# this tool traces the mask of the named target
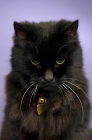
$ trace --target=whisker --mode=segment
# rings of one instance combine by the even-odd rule
[[[63,84],[71,90],[75,95],[78,99],[80,103],[82,110],[82,124],[84,120],[84,110],[83,105],[81,101],[81,100],[77,94],[71,87],[64,83]]]
[[[63,78],[66,79],[70,79],[82,82],[82,83],[87,84],[83,81],[75,78]]]
[[[34,94],[34,98],[33,101],[35,98],[35,94],[38,88],[38,86],[37,84],[35,90],[33,94]]]
[[[68,81],[64,81],[76,87],[82,91],[88,99],[89,99],[89,98],[83,89],[79,87],[79,86]]]
[[[27,84],[17,93],[16,98],[23,90],[24,89],[29,85],[34,83],[32,82],[31,82]]]
[[[64,88],[64,86],[62,86],[62,88],[65,94],[67,94]]]
[[[22,111],[22,104],[25,96],[27,92],[33,85],[32,83],[27,89],[23,95],[21,100],[20,107],[21,114],[24,119],[24,117]]]
[[[65,93],[66,93],[65,88],[64,90],[64,85],[62,88]]]
[[[63,83],[62,86],[66,89],[73,99],[74,101],[74,98],[71,93],[68,89]]]
[[[33,88],[32,92],[31,90],[31,95],[29,103],[29,107],[30,109],[30,105],[32,97],[34,94],[34,98],[33,101],[35,98],[35,94],[37,90],[38,86],[37,84],[35,88]]]
[[[31,95],[29,103],[29,107],[30,109],[30,105],[32,97],[34,93],[35,87],[34,87],[31,92]]]

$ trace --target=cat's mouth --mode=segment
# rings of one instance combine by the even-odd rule
[[[48,84],[50,83],[42,83],[38,85],[38,90],[37,88],[36,95],[39,96],[46,96],[50,95],[55,91],[53,90],[57,89],[57,86],[53,83]]]
[[[50,95],[49,94],[54,90],[50,88],[46,89],[39,87],[36,94],[38,96]]]

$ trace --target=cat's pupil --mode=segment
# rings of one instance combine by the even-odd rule
[[[60,63],[64,60],[56,60]]]
[[[56,60],[56,64],[58,64],[59,65],[64,63],[65,61],[65,59],[58,59],[60,60]]]
[[[32,64],[37,66],[37,64],[38,66],[40,62],[36,60],[31,60],[31,62]]]

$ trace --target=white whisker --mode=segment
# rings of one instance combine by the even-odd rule
[[[33,101],[35,99],[35,95],[38,88],[38,86],[37,84],[34,92],[34,98]]]
[[[89,99],[87,95],[84,90],[77,85],[72,83],[68,81],[64,81],[76,87],[82,91],[88,99]]]
[[[23,95],[21,100],[20,107],[21,114],[24,119],[24,117],[22,111],[22,103],[27,92],[33,85],[32,83],[27,89]]]
[[[63,78],[66,79],[70,79],[82,82],[82,83],[86,84],[84,81],[76,79],[77,78]]]
[[[73,99],[74,101],[74,98],[71,93],[68,89],[64,84],[62,84],[65,89],[66,89]]]
[[[62,88],[65,94],[67,94],[64,88],[64,86],[62,86]]]
[[[29,83],[22,88],[22,90],[19,90],[21,91],[17,93],[16,98],[23,90],[24,89],[29,85],[34,83],[32,82]]]
[[[29,107],[30,109],[30,104],[33,96],[33,94],[35,99],[35,94],[37,90],[38,86],[37,84],[35,88],[33,88],[32,92],[31,90],[31,95],[29,103]],[[34,100],[34,99],[33,98],[33,100]]]
[[[81,101],[81,100],[77,94],[71,87],[64,83],[63,84],[71,90],[75,95],[78,99],[80,103],[82,110],[82,124],[84,120],[84,110],[83,105]]]

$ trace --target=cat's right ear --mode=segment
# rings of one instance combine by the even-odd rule
[[[15,35],[18,37],[25,37],[27,35],[26,31],[22,26],[20,23],[16,22],[14,22],[13,26],[14,24]]]
[[[70,39],[74,37],[76,35],[78,27],[78,23],[79,23],[77,19],[76,21],[72,22],[70,26],[65,30],[64,35],[64,39]]]

